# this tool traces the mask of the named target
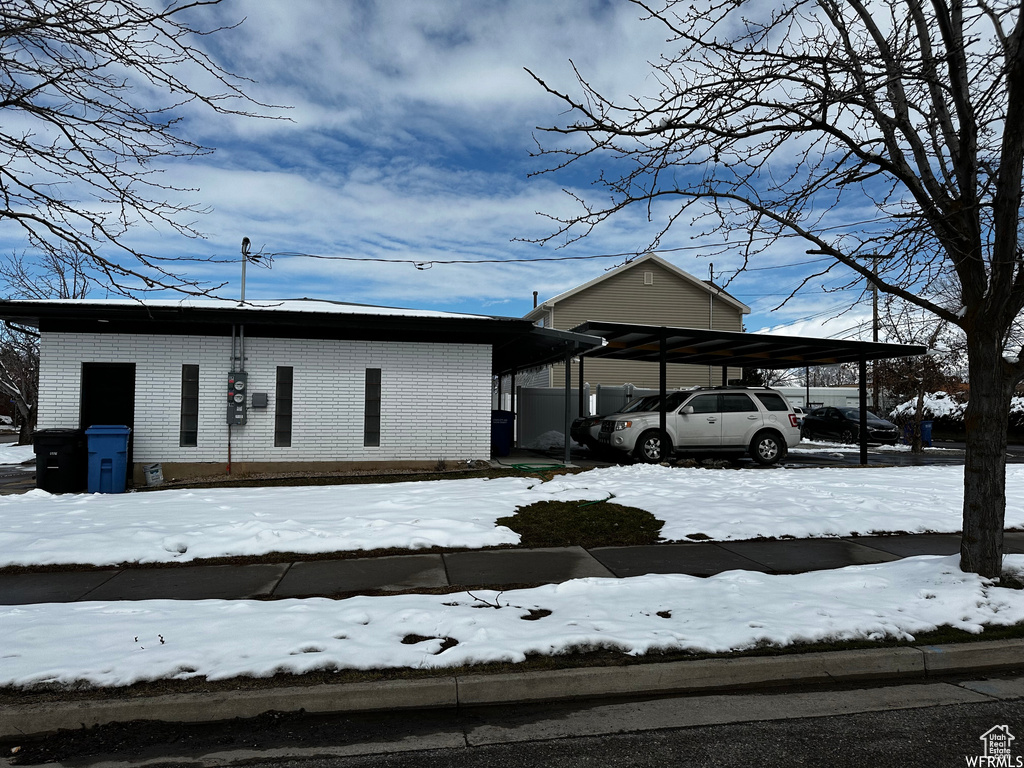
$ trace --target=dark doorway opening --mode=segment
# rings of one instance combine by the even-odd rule
[[[80,411],[80,425],[83,430],[95,425],[124,425],[130,428],[127,458],[127,480],[130,485],[133,472],[134,413],[135,405],[135,363],[82,363],[82,377]]]

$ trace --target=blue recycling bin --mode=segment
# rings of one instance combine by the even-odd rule
[[[922,420],[920,424],[921,441],[923,447],[932,447],[932,433],[933,421],[929,420]],[[903,443],[909,446],[912,442],[914,425],[912,423],[904,425],[903,433]]]
[[[89,493],[123,493],[126,487],[128,438],[131,430],[126,425],[93,425],[85,430],[88,456],[88,470],[87,489]]]

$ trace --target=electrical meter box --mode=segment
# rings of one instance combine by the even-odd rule
[[[227,411],[227,422],[229,426],[246,424],[247,412],[247,374],[242,372],[229,373],[228,380]]]

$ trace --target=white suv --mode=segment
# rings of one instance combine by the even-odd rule
[[[653,410],[611,415],[602,420],[598,440],[600,445],[634,455],[639,460],[650,463],[661,462],[671,453],[682,454],[691,453],[748,454],[758,465],[771,465],[781,461],[800,440],[798,422],[792,407],[782,394],[771,389],[736,387],[701,387],[689,390],[671,392],[666,395],[666,440],[660,430],[659,398],[655,397]]]

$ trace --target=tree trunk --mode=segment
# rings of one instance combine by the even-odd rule
[[[966,457],[964,473],[963,529],[960,566],[963,571],[977,573],[988,578],[998,578],[1002,568],[1003,534],[1005,511],[1005,464],[1009,410],[1014,381],[1004,370],[1001,339],[986,329],[966,333],[969,356],[970,398],[965,415],[966,439]]]
[[[32,434],[35,429],[35,410],[34,406],[30,406],[20,397],[16,399],[16,404],[21,420],[18,445],[27,445],[32,443]]]
[[[32,436],[33,430],[30,424],[25,420],[23,420],[20,426],[18,444],[21,445],[27,445],[32,443]]]

